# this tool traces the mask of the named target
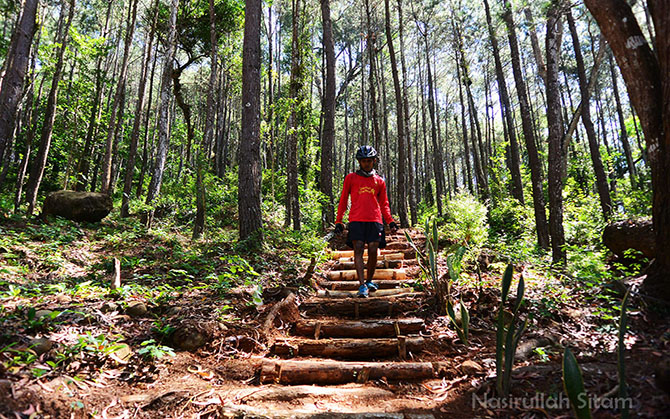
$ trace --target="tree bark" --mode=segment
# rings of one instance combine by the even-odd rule
[[[125,106],[125,94],[128,66],[137,13],[137,6],[138,0],[132,0],[129,6],[124,47],[124,54],[119,77],[110,114],[110,124],[107,135],[105,154],[102,165],[101,192],[109,194],[112,187],[112,164],[114,145],[118,141],[119,129],[122,124]]]
[[[291,70],[289,90],[289,97],[294,103],[290,114],[288,123],[289,131],[287,139],[287,192],[286,196],[287,220],[287,226],[292,222],[294,231],[300,230],[301,217],[300,212],[298,182],[298,156],[297,154],[298,132],[300,128],[298,120],[298,111],[296,108],[300,106],[300,92],[303,80],[300,34],[300,5],[302,0],[292,0],[292,35]]]
[[[5,150],[11,139],[15,126],[15,118],[24,87],[24,81],[30,58],[31,45],[36,31],[36,19],[38,0],[24,0],[21,15],[11,40],[7,57],[4,65],[5,71],[0,82],[0,159],[5,155]]]
[[[136,158],[141,125],[143,120],[142,116],[144,111],[145,101],[146,84],[149,74],[149,64],[152,58],[153,44],[158,12],[158,3],[156,0],[153,7],[155,10],[150,31],[148,35],[148,41],[145,48],[138,89],[138,97],[136,105],[135,114],[128,153],[124,179],[124,186],[120,213],[121,217],[125,217],[129,216],[129,204]]]
[[[631,9],[624,0],[585,0],[585,4],[598,23],[614,54],[626,84],[631,101],[639,117],[645,137],[649,162],[651,168],[653,196],[652,213],[658,253],[653,266],[644,282],[644,289],[649,293],[653,293],[660,298],[670,300],[670,218],[670,136],[670,5],[667,1],[649,0],[649,7],[656,31],[656,56],[649,46]]]
[[[489,36],[493,52],[502,114],[507,124],[508,135],[510,143],[510,154],[509,159],[512,182],[511,194],[521,203],[524,204],[523,190],[520,167],[520,156],[518,143],[516,138],[511,105],[505,79],[496,36],[492,24],[488,1],[484,0],[487,24]]]
[[[321,0],[321,9],[323,25],[323,44],[325,52],[326,64],[326,69],[325,92],[323,99],[323,127],[321,143],[321,159],[320,182],[321,191],[324,195],[326,200],[322,209],[324,224],[324,229],[334,223],[334,210],[332,185],[333,171],[333,149],[335,133],[335,105],[336,83],[336,73],[335,68],[336,62],[332,29],[332,24],[330,14],[330,0]]]
[[[179,0],[171,0],[171,7],[169,30],[165,53],[161,80],[160,99],[158,122],[158,141],[154,163],[152,170],[152,177],[150,181],[145,202],[148,205],[153,205],[155,200],[160,193],[169,144],[170,102],[170,91],[172,80],[174,58],[176,47],[176,28],[177,14],[179,6]],[[154,210],[150,210],[146,222],[147,226],[151,226]]]
[[[531,175],[532,191],[536,230],[538,238],[538,246],[543,249],[548,249],[550,244],[542,182],[542,166],[540,161],[536,144],[536,140],[531,118],[531,111],[526,88],[526,84],[521,69],[516,31],[515,29],[511,5],[508,0],[504,0],[503,4],[504,8],[503,18],[506,24],[511,54],[511,59],[513,71],[520,108],[522,123],[522,127],[527,150]],[[546,69],[544,73],[546,76]]]
[[[26,191],[26,200],[28,203],[28,214],[33,215],[37,200],[37,196],[44,172],[51,144],[54,123],[57,109],[58,91],[59,83],[62,76],[64,61],[64,55],[69,37],[69,30],[74,14],[75,4],[75,0],[70,0],[67,12],[67,19],[65,19],[66,7],[62,8],[61,15],[59,19],[59,32],[60,46],[58,53],[50,90],[48,97],[45,111],[38,152],[31,169],[29,182]]]
[[[260,241],[262,237],[261,186],[262,175],[260,165],[260,81],[261,60],[260,35],[262,0],[246,0],[243,54],[242,119],[242,131],[240,140],[238,193],[239,193],[239,231],[240,241],[255,238]]]
[[[596,185],[603,214],[606,219],[610,218],[612,211],[612,206],[609,189],[607,183],[607,176],[602,161],[594,127],[591,119],[590,106],[590,97],[585,67],[580,44],[575,23],[570,10],[567,10],[567,20],[572,40],[576,63],[582,102],[581,113],[582,122],[585,128],[592,162],[596,179]]]
[[[551,236],[552,257],[553,263],[561,264],[565,262],[566,254],[564,247],[565,241],[563,222],[563,202],[562,195],[564,179],[563,174],[564,148],[562,142],[564,137],[558,76],[559,71],[560,49],[562,34],[561,8],[560,0],[553,0],[547,12],[546,51],[546,75],[545,79],[546,89],[549,156],[548,179],[549,205],[550,209],[549,224]]]
[[[632,189],[636,189],[637,185],[637,172],[628,136],[619,92],[617,75],[612,54],[609,54],[608,58],[614,98],[615,99],[616,109],[620,127],[620,133],[619,138],[623,146],[629,173],[630,181]]]

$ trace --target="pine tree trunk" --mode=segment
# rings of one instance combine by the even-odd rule
[[[567,10],[567,20],[572,40],[576,63],[582,102],[581,111],[582,122],[585,128],[592,162],[596,179],[596,185],[603,214],[606,220],[611,216],[612,206],[609,190],[607,183],[607,178],[602,161],[594,127],[591,118],[589,101],[590,97],[583,57],[581,53],[581,48],[574,20],[571,11]]]
[[[502,114],[507,124],[508,135],[510,144],[509,166],[512,178],[511,193],[519,202],[524,203],[523,190],[520,168],[520,154],[515,132],[511,106],[498,46],[496,36],[491,21],[491,16],[489,8],[488,1],[484,0],[487,24],[490,40],[493,52]]]
[[[397,166],[398,172],[397,176],[398,186],[398,211],[401,227],[409,227],[407,212],[406,191],[406,157],[405,128],[404,124],[405,120],[404,114],[402,93],[398,71],[392,32],[391,32],[389,0],[384,0],[385,8],[385,28],[388,48],[390,57],[396,104],[397,129],[398,141],[398,161]]]
[[[170,102],[170,91],[172,80],[173,65],[176,46],[176,26],[177,14],[179,6],[179,0],[171,0],[171,8],[169,29],[161,79],[160,100],[158,120],[158,141],[154,163],[152,170],[152,177],[150,181],[145,202],[148,205],[153,205],[155,200],[160,193],[169,144]],[[145,222],[149,227],[153,220],[153,209],[147,215]]]
[[[262,237],[261,184],[262,174],[260,166],[260,91],[261,79],[260,75],[261,63],[260,33],[262,0],[246,0],[243,53],[242,118],[242,130],[240,142],[238,185],[239,197],[239,236],[241,241],[256,238],[260,241]]]
[[[4,65],[5,70],[0,83],[0,158],[4,157],[6,147],[10,143],[15,126],[15,118],[24,87],[24,81],[30,58],[31,45],[36,31],[36,19],[38,0],[24,0],[21,15],[11,40],[9,50]]]
[[[416,225],[418,221],[417,194],[415,184],[415,167],[412,154],[412,143],[410,135],[410,120],[407,81],[407,73],[404,49],[404,32],[403,15],[402,0],[397,0],[398,13],[399,35],[401,64],[402,74],[402,101],[404,142],[406,145],[406,149],[408,176],[407,183],[405,187],[409,194],[409,201],[411,225]]]
[[[148,41],[145,48],[138,89],[138,96],[130,141],[130,145],[128,153],[124,179],[124,185],[120,215],[123,217],[129,216],[129,204],[138,145],[141,125],[143,120],[142,116],[144,111],[145,101],[146,84],[149,74],[149,64],[152,58],[153,43],[155,35],[155,28],[157,20],[158,4],[156,0],[153,6],[155,10],[150,31],[148,37]]]
[[[301,221],[299,200],[298,179],[298,157],[297,153],[299,124],[297,106],[301,96],[300,92],[303,82],[300,34],[300,10],[301,0],[292,0],[292,46],[291,73],[289,91],[289,99],[295,101],[290,114],[288,123],[289,131],[287,142],[287,193],[286,195],[287,221],[292,222],[293,228],[296,231],[301,229]]]
[[[506,24],[511,53],[511,58],[522,122],[522,128],[526,145],[531,174],[532,191],[536,228],[539,248],[548,249],[550,244],[542,182],[542,168],[537,149],[535,135],[532,124],[530,106],[527,94],[525,81],[521,71],[521,66],[519,56],[519,51],[511,5],[508,0],[504,0],[504,11],[503,18]]]
[[[549,203],[550,212],[549,223],[551,237],[552,257],[553,263],[565,263],[566,253],[564,249],[565,239],[563,225],[563,202],[562,198],[563,184],[563,162],[564,158],[562,139],[563,141],[563,124],[561,114],[561,107],[558,76],[559,69],[560,49],[562,34],[562,23],[560,13],[560,1],[553,0],[547,12],[546,53],[546,75],[545,79],[546,87],[549,154],[548,181]]]
[[[37,197],[46,165],[48,154],[50,149],[54,123],[57,109],[58,87],[62,74],[64,62],[64,55],[69,37],[69,30],[74,14],[75,4],[75,0],[70,0],[68,9],[63,6],[59,20],[59,31],[60,47],[58,51],[57,60],[52,78],[52,82],[44,114],[44,120],[41,133],[39,148],[31,169],[29,181],[26,191],[26,200],[28,203],[28,214],[33,215],[37,201]],[[67,9],[67,19],[64,17]]]
[[[332,29],[332,24],[330,14],[330,0],[321,0],[321,8],[323,27],[323,44],[325,53],[326,63],[325,93],[323,99],[323,127],[321,143],[321,159],[320,182],[321,192],[324,194],[326,201],[322,208],[324,224],[324,229],[334,223],[334,212],[332,184],[333,174],[333,149],[335,133],[335,106],[336,84],[336,62]]]
[[[126,83],[130,53],[133,37],[137,13],[137,6],[138,0],[132,0],[129,4],[124,47],[124,54],[119,77],[110,114],[110,125],[108,129],[105,152],[102,166],[101,193],[109,193],[112,188],[112,162],[115,143],[118,141],[119,130],[123,121]]]
[[[457,73],[457,77],[459,85],[459,96],[461,113],[462,136],[464,148],[464,152],[463,160],[464,158],[465,176],[464,183],[467,183],[468,189],[471,194],[473,194],[474,190],[472,181],[470,155],[470,149],[468,137],[468,132],[466,118],[466,104],[464,99],[462,86],[465,82],[462,77],[461,71],[460,48],[457,48],[457,53],[460,57],[456,61]]]
[[[444,194],[444,177],[442,151],[437,138],[436,123],[436,111],[433,79],[430,61],[428,38],[427,32],[422,34],[424,39],[426,59],[427,78],[428,86],[428,101],[429,113],[431,121],[431,136],[433,147],[433,167],[436,184],[436,194],[435,198],[437,203],[438,215],[442,217],[443,211],[442,198]]]
[[[613,56],[610,54],[608,58],[609,60],[609,66],[612,83],[613,92],[620,129],[620,134],[619,138],[623,146],[629,173],[629,176],[632,189],[637,189],[637,172],[627,132],[618,86],[618,79],[614,64]]]
[[[192,238],[196,240],[200,238],[205,229],[206,213],[206,193],[204,183],[204,166],[206,166],[209,160],[209,150],[214,137],[216,107],[215,98],[218,72],[217,68],[218,64],[218,56],[217,51],[218,47],[216,25],[216,18],[214,6],[214,0],[209,0],[210,34],[210,42],[211,46],[210,55],[210,72],[209,87],[207,95],[207,104],[203,143],[200,148],[197,158],[196,167],[196,217],[193,230]]]

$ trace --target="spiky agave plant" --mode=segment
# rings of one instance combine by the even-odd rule
[[[576,417],[579,419],[591,419],[591,414],[580,368],[575,357],[567,346],[564,351],[562,367],[563,371],[563,382],[564,388]]]
[[[502,297],[497,320],[496,345],[496,387],[499,395],[503,397],[508,396],[512,369],[516,351],[521,335],[525,331],[527,324],[527,319],[520,325],[518,329],[515,326],[519,319],[519,309],[523,299],[525,288],[523,277],[520,277],[517,291],[517,298],[513,310],[513,318],[508,328],[505,328],[503,314],[512,280],[513,268],[512,264],[508,264],[503,276],[502,285]]]

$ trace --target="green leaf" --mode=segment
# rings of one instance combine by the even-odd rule
[[[501,307],[505,304],[511,284],[512,280],[513,272],[513,267],[511,263],[509,263],[504,273],[502,281],[502,294]]]
[[[625,379],[625,337],[627,326],[627,314],[626,312],[628,300],[630,293],[630,289],[628,289],[622,301],[621,308],[620,321],[618,335],[618,346],[617,350],[618,366],[619,392],[619,396],[622,401],[628,398],[628,392],[627,385]],[[629,417],[628,403],[624,403],[625,406],[621,413],[621,418],[625,419]]]
[[[466,307],[463,303],[464,302],[460,301],[461,315],[462,323],[462,327],[464,338],[464,342],[467,346],[468,343],[469,333],[469,322],[470,318],[469,313]]]
[[[525,285],[524,280],[522,275],[519,280],[517,291],[517,297],[513,311],[515,315],[518,311],[521,305],[523,298],[525,289]]]
[[[575,414],[578,419],[591,419],[591,412],[589,407],[587,394],[584,388],[583,380],[580,368],[575,357],[567,346],[564,351],[563,362],[563,379],[564,389],[570,401],[571,406]]]
[[[433,222],[433,227],[432,231],[433,237],[433,244],[436,251],[438,248],[438,237],[437,222],[435,219]]]

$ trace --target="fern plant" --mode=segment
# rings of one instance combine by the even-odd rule
[[[496,343],[496,386],[499,396],[506,397],[509,393],[509,388],[513,364],[516,351],[521,335],[525,331],[527,324],[527,319],[517,328],[515,326],[519,319],[519,309],[523,300],[525,288],[523,277],[520,277],[517,292],[517,298],[513,310],[513,318],[507,329],[505,327],[503,314],[512,280],[513,269],[512,264],[508,264],[503,276],[502,285],[502,295],[497,320]]]

